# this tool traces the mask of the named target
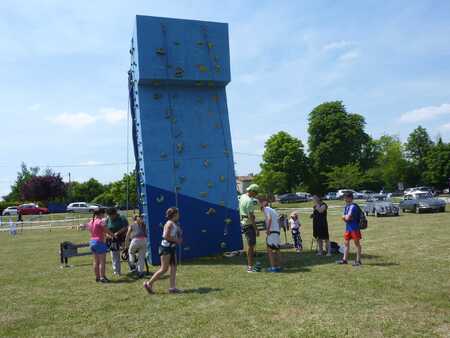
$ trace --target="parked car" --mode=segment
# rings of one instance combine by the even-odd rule
[[[20,213],[22,215],[37,215],[48,214],[49,212],[47,208],[41,207],[40,208],[37,204],[31,203],[27,203],[29,204],[23,204],[18,207],[18,213]]]
[[[399,216],[399,208],[392,203],[385,195],[373,195],[369,197],[364,208],[364,211],[367,216],[372,215],[377,217],[382,216]]]
[[[305,198],[307,200],[312,200],[312,198],[311,194],[304,192],[296,192],[296,194],[297,196]]]
[[[66,207],[67,212],[77,212],[81,213],[85,212],[87,213],[91,213],[99,209],[99,206],[91,204],[89,204],[85,202],[73,202],[75,203],[71,203]]]
[[[361,189],[360,194],[362,194],[364,199],[369,199],[370,197],[371,196],[375,194],[376,193],[370,190],[362,190]]]
[[[278,201],[281,203],[288,203],[305,202],[309,200],[306,197],[302,196],[298,196],[297,194],[293,193],[289,193],[285,194],[278,196]]]
[[[338,199],[342,199],[345,193],[350,192],[352,192],[355,196],[356,191],[351,189],[341,189],[337,191],[336,195]]]
[[[432,211],[445,212],[446,202],[443,200],[433,197],[432,194],[425,192],[418,192],[416,193],[412,193],[405,195],[403,200],[400,203],[400,208],[404,212],[408,210],[413,212],[420,213],[424,211]]]
[[[336,200],[338,199],[337,194],[336,192],[329,192],[325,195],[324,199],[325,197],[325,200]]]
[[[18,211],[18,207],[16,206],[11,206],[6,208],[5,208],[2,213],[3,216],[6,216],[17,215]]]
[[[429,194],[435,195],[434,189],[430,187],[422,186],[418,186],[420,187],[415,187],[409,188],[406,190],[405,190],[404,194],[422,193],[431,193]]]

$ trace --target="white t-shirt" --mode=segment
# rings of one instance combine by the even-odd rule
[[[298,219],[296,220],[295,220],[292,218],[289,219],[290,228],[293,229],[298,230],[300,227],[300,223]]]
[[[273,231],[280,232],[280,228],[279,221],[278,222],[279,217],[278,213],[273,209],[269,207],[265,207],[264,210],[265,217],[266,227],[268,227],[268,219],[270,218],[272,219],[271,224],[270,231]]]

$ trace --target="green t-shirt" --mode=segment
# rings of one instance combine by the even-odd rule
[[[119,215],[113,220],[109,217],[108,216],[107,223],[107,228],[113,232],[116,232],[124,228],[124,227],[128,227],[129,224],[127,218],[121,215]]]
[[[241,222],[242,224],[247,225],[251,224],[249,219],[251,214],[253,214],[255,210],[256,201],[257,200],[245,194],[244,194],[240,196],[239,201],[239,209],[241,218],[244,217]]]

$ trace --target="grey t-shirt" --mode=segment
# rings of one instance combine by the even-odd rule
[[[130,238],[132,239],[142,237],[146,237],[145,228],[145,226],[143,227],[136,223],[134,223],[130,225],[131,229]]]

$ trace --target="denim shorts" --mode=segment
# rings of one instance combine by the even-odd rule
[[[93,254],[104,254],[106,253],[108,249],[107,245],[103,242],[99,240],[91,240],[90,243],[90,248]]]

